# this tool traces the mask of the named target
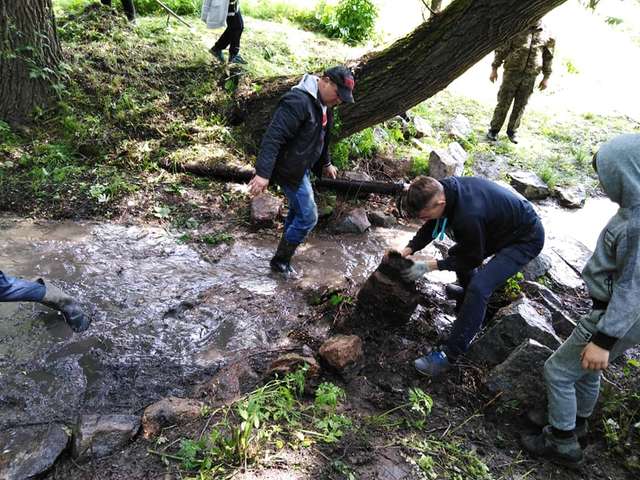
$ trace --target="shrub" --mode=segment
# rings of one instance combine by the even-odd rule
[[[331,37],[342,39],[345,43],[352,44],[358,44],[370,38],[374,31],[375,23],[378,16],[378,9],[372,0],[340,0],[337,6],[334,7],[321,0],[316,9],[315,18],[316,25],[311,26],[322,31]]]

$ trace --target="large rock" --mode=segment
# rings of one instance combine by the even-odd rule
[[[561,206],[568,208],[582,208],[586,202],[586,193],[583,187],[577,186],[579,187],[556,187],[554,190],[554,194]]]
[[[582,271],[592,255],[592,251],[585,245],[581,242],[570,237],[554,237],[550,235],[551,238],[549,242],[552,250],[559,255],[565,263],[577,273]]]
[[[468,118],[461,114],[458,114],[453,118],[448,121],[445,125],[445,130],[448,135],[454,138],[459,139],[467,139],[473,130],[470,122]]]
[[[66,447],[70,438],[61,425],[53,423],[48,425],[30,426],[13,428],[0,432],[0,480],[20,480],[33,478],[49,470]]]
[[[368,219],[370,223],[374,226],[379,227],[384,227],[388,228],[397,224],[397,219],[392,215],[387,214],[381,211],[372,211],[368,213]]]
[[[498,155],[490,151],[488,152],[474,152],[473,159],[472,168],[474,175],[488,178],[493,180],[497,180],[501,178],[504,172],[508,170],[509,166],[508,159],[502,155]]]
[[[530,200],[544,199],[550,195],[550,190],[547,184],[542,181],[535,173],[524,171],[507,172],[508,177],[509,176],[511,185],[526,198]]]
[[[335,231],[339,233],[365,233],[371,226],[365,210],[362,208],[356,208],[347,213],[339,219],[335,227]]]
[[[434,178],[441,179],[450,176],[457,176],[462,175],[464,168],[464,161],[455,158],[449,151],[441,149],[434,149],[431,153],[429,159],[429,175]]]
[[[544,363],[553,352],[550,348],[531,339],[525,339],[505,360],[491,371],[485,384],[488,390],[496,394],[501,393],[500,401],[515,403],[520,408],[529,406],[539,408],[546,404],[546,390],[543,373]]]
[[[456,142],[452,142],[447,147],[450,154],[455,160],[458,164],[462,164],[464,169],[465,162],[468,160],[468,154],[460,144]]]
[[[350,366],[356,364],[362,359],[363,353],[363,346],[362,341],[357,335],[337,335],[330,338],[320,347],[319,352],[320,356],[330,365],[334,368],[341,371]]]
[[[214,405],[221,405],[231,403],[248,391],[259,381],[259,377],[246,360],[241,360],[230,363],[220,370],[210,379],[196,388],[196,395],[199,397],[205,397]]]
[[[381,260],[383,261],[369,277],[358,292],[355,314],[349,317],[349,322],[357,322],[361,327],[372,328],[382,328],[391,324],[403,324],[408,322],[416,308],[420,297],[416,290],[415,282],[403,282],[401,272],[412,265],[414,261],[402,257],[399,252],[392,252]],[[342,328],[347,325],[335,325],[336,328]]]
[[[132,440],[139,430],[141,422],[138,416],[121,414],[105,415],[82,415],[74,429],[73,448],[72,455],[80,461],[92,458],[99,458],[110,455],[120,449]]]
[[[523,297],[498,311],[495,316],[497,320],[486,332],[471,345],[468,356],[473,359],[495,365],[504,361],[515,348],[528,338],[533,339],[555,350],[562,342],[554,330],[551,321],[551,314],[542,306],[530,301],[525,297]]]
[[[144,412],[142,419],[143,433],[145,438],[149,439],[158,434],[163,427],[169,426],[178,423],[184,423],[199,417],[205,404],[194,399],[186,399],[175,397],[167,397],[147,407]]]
[[[584,284],[582,279],[577,270],[568,265],[561,256],[553,250],[545,248],[543,251],[551,260],[551,266],[547,274],[547,275],[554,285],[561,290],[566,291],[575,291],[581,288]]]
[[[282,208],[282,200],[267,192],[265,192],[253,198],[251,204],[251,221],[254,225],[261,226],[271,226],[279,216]]]
[[[537,282],[529,281],[525,281],[522,285],[523,289],[528,297],[537,301],[546,307],[551,314],[552,324],[556,333],[562,337],[567,338],[573,331],[576,325],[576,319],[573,318],[564,310],[562,301],[547,287]]]
[[[417,115],[413,117],[412,122],[414,127],[415,133],[415,138],[429,137],[433,137],[435,134],[433,127],[424,119]]]
[[[537,257],[532,260],[523,268],[522,272],[525,280],[530,281],[534,281],[542,277],[550,270],[551,266],[551,260],[548,255],[543,252],[541,252]]]

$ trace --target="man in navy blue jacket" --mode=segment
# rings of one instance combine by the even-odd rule
[[[256,195],[264,191],[271,181],[281,186],[287,198],[289,211],[285,221],[283,236],[270,263],[271,269],[287,276],[296,274],[289,263],[295,251],[317,223],[318,215],[310,180],[311,171],[320,177],[323,173],[332,178],[336,177],[336,169],[331,163],[329,152],[330,133],[333,119],[331,108],[343,102],[353,103],[354,78],[349,69],[340,66],[327,69],[321,77],[305,74],[302,80],[282,97],[263,138],[256,164],[256,174],[249,184],[251,195]]]
[[[544,244],[544,229],[531,204],[521,196],[486,179],[473,177],[450,177],[440,180],[422,176],[413,181],[405,197],[405,204],[408,215],[417,217],[426,222],[402,251],[402,256],[409,256],[425,247],[434,239],[447,235],[456,242],[445,260],[429,258],[423,262],[417,262],[403,274],[406,280],[416,280],[429,271],[440,270],[455,271],[462,289],[460,293],[461,304],[449,338],[443,350],[433,352],[415,361],[415,367],[420,373],[435,377],[447,370],[459,355],[467,351],[470,343],[482,325],[488,301],[493,291],[539,254]],[[492,256],[491,260],[483,265],[484,260]]]

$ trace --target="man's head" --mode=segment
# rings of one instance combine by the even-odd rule
[[[332,107],[340,103],[354,103],[353,93],[352,93],[355,83],[353,76],[350,70],[342,66],[338,66],[326,70],[319,82],[319,93],[322,101],[327,107]]]
[[[418,176],[411,184],[406,194],[406,203],[407,213],[411,216],[426,221],[439,218],[443,216],[446,204],[446,200],[442,184],[437,180],[431,177],[425,176]]]

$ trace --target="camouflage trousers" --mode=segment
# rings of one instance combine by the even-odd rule
[[[528,100],[534,89],[537,75],[518,72],[512,72],[506,71],[497,96],[498,102],[491,121],[490,129],[495,132],[499,132],[504,122],[512,102],[513,106],[507,128],[507,132],[515,132],[518,128]]]

